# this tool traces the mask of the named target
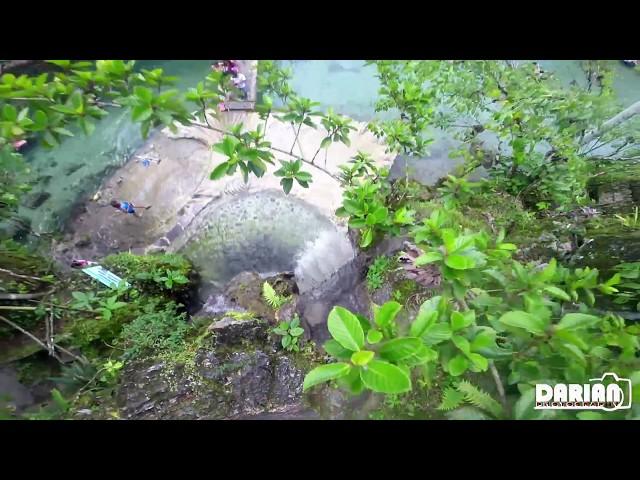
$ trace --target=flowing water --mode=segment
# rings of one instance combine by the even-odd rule
[[[214,203],[205,208],[187,228],[179,241],[174,247],[186,255],[196,266],[205,284],[202,296],[207,297],[211,289],[220,289],[237,274],[246,271],[253,271],[264,274],[298,270],[301,280],[298,285],[302,290],[311,288],[354,256],[354,251],[346,237],[346,233],[342,232],[313,206],[278,191],[265,190],[254,193],[240,194],[219,203]]]

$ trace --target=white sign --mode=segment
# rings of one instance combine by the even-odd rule
[[[536,384],[536,410],[548,410],[552,409],[565,410],[599,410],[612,411],[631,408],[632,385],[630,379],[620,378],[614,373],[604,373],[603,378],[590,379],[588,384],[565,384],[559,383],[552,386],[547,384]]]

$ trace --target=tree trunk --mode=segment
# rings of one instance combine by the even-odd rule
[[[640,114],[640,101],[638,101],[602,124],[600,128],[585,136],[581,143],[584,145],[588,144],[608,131],[622,123],[623,123],[630,119],[636,115]]]

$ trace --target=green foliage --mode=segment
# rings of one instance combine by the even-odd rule
[[[124,348],[123,358],[129,360],[141,357],[146,354],[157,354],[168,351],[175,352],[179,351],[185,347],[185,339],[190,329],[185,319],[185,313],[179,313],[176,303],[170,302],[160,308],[152,303],[144,307],[143,312],[123,328],[120,336],[120,340]]]
[[[318,367],[307,374],[304,383],[305,391],[315,385],[331,380],[338,380],[341,385],[357,395],[364,387],[379,393],[394,394],[411,391],[411,379],[409,375],[409,366],[423,365],[432,357],[433,351],[424,345],[418,338],[412,337],[395,338],[379,343],[384,334],[386,340],[390,333],[394,331],[396,317],[400,309],[400,305],[390,302],[376,310],[374,322],[377,328],[373,328],[367,319],[360,318],[342,307],[334,307],[330,313],[327,324],[333,339],[325,344],[325,351],[338,360],[349,360],[349,363],[341,362]],[[367,344],[376,346],[365,348],[365,328],[367,332],[366,339]]]
[[[357,129],[351,124],[352,120],[348,118],[335,113],[330,106],[325,116],[323,116],[320,123],[324,127],[326,134],[317,150],[312,158],[311,162],[313,163],[321,149],[325,149],[328,153],[328,149],[333,142],[340,142],[348,146],[351,144],[349,137],[350,132]],[[325,165],[326,163],[326,155],[325,157]]]
[[[615,213],[615,217],[625,228],[635,229],[640,228],[640,217],[639,215],[640,211],[638,206],[636,206],[632,214],[624,216]]]
[[[275,176],[281,177],[281,184],[285,193],[288,194],[292,188],[294,180],[301,186],[304,188],[308,188],[309,184],[312,180],[312,176],[307,172],[302,171],[302,160],[296,160],[294,161],[281,161],[281,168],[274,172]]]
[[[277,327],[273,329],[274,333],[282,337],[281,342],[283,348],[288,351],[293,351],[297,352],[300,351],[299,344],[300,337],[304,334],[304,329],[300,327],[300,319],[296,314],[293,319],[288,322],[284,321],[279,323]]]
[[[392,270],[395,265],[395,262],[393,258],[386,256],[378,256],[369,268],[367,274],[367,285],[370,291],[373,291],[381,287],[388,275]]]
[[[547,264],[522,264],[511,257],[518,247],[504,240],[504,230],[494,237],[485,232],[474,232],[460,228],[455,212],[436,208],[412,233],[415,242],[425,253],[416,260],[416,264],[434,264],[442,276],[441,294],[424,302],[408,327],[395,321],[402,306],[392,301],[374,310],[374,330],[380,332],[383,338],[366,332],[359,318],[341,307],[335,307],[328,318],[328,327],[333,339],[325,345],[325,350],[344,365],[331,378],[355,394],[365,387],[384,394],[412,388],[411,378],[425,374],[424,381],[428,385],[430,366],[437,366],[453,379],[472,373],[481,374],[488,371],[491,361],[495,364],[498,372],[507,372],[500,382],[521,393],[512,410],[514,418],[542,418],[540,413],[534,413],[530,390],[537,382],[580,383],[610,370],[627,377],[640,367],[637,353],[640,349],[637,325],[627,325],[622,318],[610,314],[602,315],[595,310],[595,291],[607,295],[617,294],[623,278],[620,273],[605,281],[598,281],[598,271],[589,267],[574,269],[559,266],[554,258]],[[461,405],[463,399],[475,408],[467,407],[454,415],[500,418],[510,415],[493,398],[462,380],[457,383],[456,392],[445,390],[441,409],[449,410]],[[401,377],[388,367],[378,368],[377,359],[399,368],[405,375]],[[635,269],[628,268],[626,275],[635,277]],[[573,414],[564,412],[562,418],[568,418]],[[353,355],[361,351],[370,353]]]
[[[385,139],[390,151],[423,157],[431,140],[428,135],[429,128],[435,126],[453,133],[465,144],[476,145],[472,140],[479,132],[486,132],[497,137],[499,141],[498,151],[493,160],[492,173],[503,189],[515,195],[523,194],[530,205],[565,209],[585,199],[585,186],[588,175],[584,156],[599,145],[611,142],[622,151],[637,145],[640,135],[632,130],[631,122],[620,125],[605,134],[596,135],[597,143],[583,142],[586,132],[597,130],[601,123],[621,110],[612,89],[613,63],[604,61],[585,62],[583,66],[587,79],[588,89],[576,84],[566,88],[551,74],[539,72],[535,65],[525,62],[519,64],[503,61],[375,61],[381,85],[376,110],[397,112],[400,117],[371,123],[369,127],[376,136]],[[459,151],[471,164],[478,164],[478,155],[468,150]]]
[[[274,289],[266,280],[263,284],[262,294],[264,299],[270,307],[275,310],[279,310],[283,305],[290,301],[290,297],[277,294],[277,293]]]
[[[135,285],[141,292],[154,294],[170,292],[174,294],[184,293],[189,287],[189,278],[192,274],[192,266],[189,261],[180,255],[173,254],[136,255],[125,252],[107,256],[103,259],[102,264]]]
[[[113,299],[112,303],[107,303],[113,297],[109,297],[106,301],[101,301],[103,306],[96,308],[96,315],[90,316],[84,316],[79,314],[74,319],[69,330],[72,336],[71,340],[74,345],[85,348],[93,345],[102,346],[108,346],[113,344],[118,338],[125,324],[131,321],[139,312],[139,306],[133,303],[116,306],[123,303]]]
[[[616,287],[618,291],[615,296],[614,303],[620,305],[631,303],[635,304],[635,309],[640,312],[640,262],[630,262],[620,264],[614,267],[614,270],[618,272],[616,278],[620,280]]]
[[[234,175],[239,168],[245,182],[248,182],[249,174],[252,173],[258,177],[262,177],[267,169],[266,164],[274,164],[272,151],[270,151],[271,143],[264,140],[262,126],[253,131],[242,132],[243,125],[239,124],[232,127],[229,135],[225,135],[221,141],[213,146],[213,150],[222,154],[226,157],[225,161],[217,166],[210,175],[211,180],[216,180],[221,178],[226,175]]]
[[[441,198],[445,205],[450,205],[457,208],[460,204],[468,203],[474,195],[478,185],[467,181],[466,179],[448,175],[442,186],[438,189]]]
[[[389,173],[384,170],[380,170],[370,165],[367,156],[359,152],[353,159],[353,164],[344,168],[341,176],[344,188],[342,205],[336,212],[337,217],[349,217],[349,227],[361,230],[359,246],[367,249],[382,233],[399,234],[405,226],[412,224],[414,212],[404,207],[394,210],[390,208],[389,199],[392,192],[389,184],[384,180]]]

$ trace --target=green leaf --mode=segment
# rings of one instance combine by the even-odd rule
[[[452,335],[451,329],[448,323],[443,322],[434,324],[425,330],[421,337],[423,341],[426,345],[435,345],[443,341],[450,339]]]
[[[16,109],[13,105],[7,104],[5,104],[2,111],[4,119],[7,121],[12,122],[16,121],[17,117],[18,114]]]
[[[348,375],[352,368],[350,364],[339,362],[341,363],[334,363],[320,366],[313,369],[306,375],[303,384],[303,392],[314,386],[324,382],[340,378]]]
[[[386,302],[386,303],[380,307],[374,306],[374,320],[377,325],[382,328],[388,327],[393,321],[402,308],[402,305],[394,301]]]
[[[500,317],[499,322],[508,326],[521,328],[535,335],[542,335],[544,332],[545,325],[543,320],[533,315],[523,311],[512,311],[504,314]]]
[[[329,147],[331,145],[332,141],[331,137],[325,137],[321,142],[320,147],[321,149],[325,149]]]
[[[418,337],[422,337],[425,332],[435,323],[439,313],[435,310],[427,311],[423,311],[422,308],[411,325],[410,330],[411,336]]]
[[[456,311],[452,312],[450,320],[452,330],[455,331],[460,330],[467,327],[473,323],[475,319],[475,310],[469,310],[463,313]]]
[[[444,390],[441,402],[437,409],[443,411],[449,411],[458,408],[463,402],[465,396],[464,393],[460,392],[456,389],[452,387],[448,387]]]
[[[72,132],[64,128],[59,128],[59,127],[57,128],[53,128],[52,130],[57,133],[63,135],[72,137],[73,136],[74,136]]]
[[[539,419],[542,415],[543,410],[535,410],[535,388],[531,388],[524,392],[514,405],[514,416],[516,420],[528,420]]]
[[[601,318],[597,316],[579,313],[569,313],[564,316],[561,320],[556,327],[558,329],[575,330],[575,329],[586,328],[590,327],[601,321]]]
[[[335,358],[342,360],[349,360],[353,352],[343,347],[335,340],[331,339],[324,343],[323,347],[328,354]]]
[[[149,89],[145,87],[141,86],[136,86],[134,89],[134,93],[142,102],[146,104],[150,104],[152,102],[153,96],[152,91]]]
[[[365,386],[376,392],[390,394],[396,394],[410,391],[412,387],[410,378],[404,370],[395,365],[383,361],[373,360],[366,366],[361,369],[360,376]]]
[[[281,343],[283,348],[287,348],[291,343],[292,341],[292,337],[288,335],[286,335],[281,339]]]
[[[132,110],[132,120],[137,122],[137,120],[141,122],[150,118],[153,113],[153,111],[151,107],[147,105],[136,105]]]
[[[453,335],[451,339],[455,346],[467,356],[470,352],[470,345],[469,341],[465,338],[459,335]]]
[[[467,369],[469,365],[469,361],[464,356],[460,355],[456,355],[456,356],[450,359],[447,365],[448,369],[450,375],[455,376],[459,376],[463,374]]]
[[[289,332],[289,334],[295,337],[302,335],[304,333],[304,329],[300,327],[295,327],[297,328],[292,328]]]
[[[423,254],[416,258],[414,262],[416,266],[420,266],[439,261],[443,259],[443,255],[440,252],[434,251]]]
[[[392,362],[399,362],[417,354],[423,346],[423,342],[419,338],[411,337],[404,337],[402,338],[395,338],[384,343],[379,350],[380,356],[385,360]]]
[[[544,288],[544,291],[552,295],[553,297],[558,298],[565,301],[571,301],[571,297],[565,292],[559,288],[558,288],[554,286],[548,286]]]
[[[486,358],[481,355],[477,353],[467,353],[467,358],[469,358],[475,367],[480,371],[486,371],[488,368],[488,362],[487,358]]]
[[[358,351],[364,346],[364,333],[359,321],[349,310],[339,306],[335,306],[329,314],[327,324],[329,331],[334,339],[343,347],[352,351]]]
[[[373,230],[370,228],[366,228],[368,229],[365,229],[362,237],[360,241],[360,246],[361,248],[365,248],[369,246],[372,243],[373,239]]]
[[[56,405],[59,409],[65,412],[69,410],[71,405],[70,404],[62,395],[59,390],[54,388],[51,391],[52,398]]]
[[[354,365],[359,366],[363,366],[368,364],[372,360],[374,356],[374,351],[362,350],[353,353],[351,357],[351,361]]]
[[[287,195],[291,191],[293,184],[293,179],[291,178],[282,178],[280,182],[283,188],[283,190]]]
[[[229,166],[228,162],[223,162],[214,169],[211,174],[210,177],[211,180],[217,180],[225,176]]]
[[[466,401],[479,408],[491,414],[495,418],[501,418],[504,414],[503,407],[494,399],[490,395],[466,380],[461,380],[457,387],[458,391],[464,393]]]
[[[472,258],[463,255],[457,254],[448,255],[445,259],[445,264],[449,267],[453,269],[460,270],[465,270],[470,269],[475,267],[476,263]]]
[[[367,342],[370,344],[376,344],[378,343],[382,340],[383,336],[381,332],[377,330],[372,329],[367,332]]]

